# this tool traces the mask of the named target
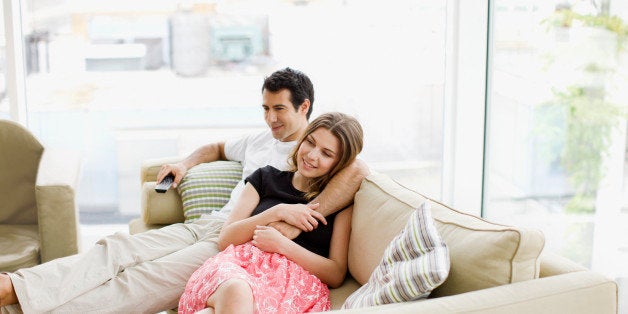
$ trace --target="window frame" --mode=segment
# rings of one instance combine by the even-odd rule
[[[6,81],[6,91],[9,102],[9,115],[10,119],[28,127],[27,105],[26,100],[24,54],[24,45],[22,27],[22,8],[20,0],[3,0],[4,23],[6,47],[6,71],[5,75]]]

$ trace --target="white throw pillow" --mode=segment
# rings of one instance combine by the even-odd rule
[[[449,253],[445,244],[438,233],[431,215],[429,201],[426,201],[413,212],[408,222],[400,234],[393,239],[384,252],[383,258],[371,275],[368,282],[348,297],[341,308],[357,308],[392,303],[416,300],[427,297],[431,291],[444,282],[448,275],[450,266]]]

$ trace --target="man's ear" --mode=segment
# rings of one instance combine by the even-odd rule
[[[299,108],[299,112],[305,114],[308,112],[311,104],[309,99],[305,99]]]

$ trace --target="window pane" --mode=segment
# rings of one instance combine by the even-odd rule
[[[27,14],[24,19],[27,61],[27,94],[30,127],[48,147],[78,151],[84,159],[82,180],[78,192],[78,201],[83,219],[104,212],[111,216],[139,216],[139,166],[144,159],[168,156],[185,156],[202,144],[265,128],[260,104],[262,80],[274,70],[288,66],[304,71],[313,79],[316,91],[313,117],[325,111],[338,110],[357,116],[365,128],[366,146],[362,156],[374,170],[389,174],[401,182],[438,199],[440,192],[445,29],[445,1],[397,1],[384,5],[379,1],[164,1],[86,1],[35,0],[25,2]]]
[[[626,177],[626,106],[628,98],[625,88],[627,82],[626,45],[628,18],[628,5],[623,1],[529,1],[524,4],[518,1],[496,0],[494,6],[492,73],[490,103],[485,203],[485,215],[490,219],[510,224],[539,228],[545,233],[547,249],[561,254],[583,265],[615,277],[627,276],[625,266],[628,261],[626,250],[628,235],[625,225],[628,221]]]
[[[8,98],[6,86],[6,75],[7,71],[6,56],[6,40],[5,36],[4,15],[4,8],[3,3],[0,3],[0,119],[10,119],[9,99]]]

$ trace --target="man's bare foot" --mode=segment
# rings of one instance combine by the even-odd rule
[[[10,278],[7,274],[0,274],[0,307],[4,306],[18,303],[18,300]]]

